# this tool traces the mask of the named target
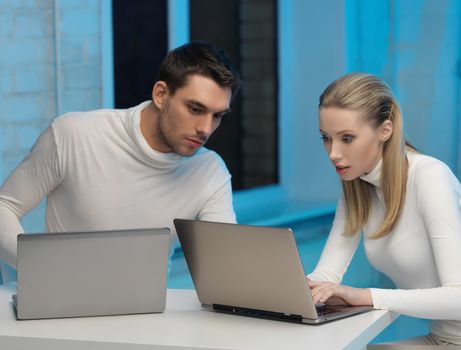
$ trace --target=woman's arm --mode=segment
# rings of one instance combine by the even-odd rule
[[[416,289],[360,289],[329,283],[312,284],[312,291],[315,301],[334,303],[340,301],[355,305],[370,302],[367,298],[371,296],[371,303],[375,308],[391,310],[414,317],[432,319],[455,320],[461,320],[461,186],[456,178],[444,163],[433,160],[415,170],[413,186],[416,194],[418,213],[422,216],[431,245],[440,282],[440,287]],[[413,276],[408,276],[409,280]]]
[[[372,305],[371,295],[368,289],[361,288],[357,288],[341,285],[340,283],[345,272],[352,259],[360,241],[360,234],[358,233],[351,237],[343,235],[346,219],[346,211],[343,197],[338,202],[334,221],[327,241],[319,261],[314,271],[307,276],[313,299],[315,303],[341,304],[360,305]]]
[[[318,263],[314,271],[307,276],[310,280],[317,281],[327,281],[336,283],[340,283],[344,274],[352,259],[360,241],[360,235],[358,232],[353,236],[346,236],[343,234],[346,220],[346,211],[343,197],[338,202],[336,209],[335,218],[326,243]]]
[[[461,186],[459,182],[446,165],[439,161],[432,159],[421,164],[415,169],[413,186],[416,192],[417,209],[424,221],[426,229],[432,248],[434,258],[440,282],[440,287],[423,289],[401,290],[370,289],[372,295],[373,303],[376,308],[389,309],[414,317],[433,319],[461,320]]]

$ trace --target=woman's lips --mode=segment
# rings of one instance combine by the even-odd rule
[[[336,167],[336,172],[341,175],[343,175],[348,172],[348,171],[350,167],[349,166],[345,167],[347,166],[336,166],[335,169]]]

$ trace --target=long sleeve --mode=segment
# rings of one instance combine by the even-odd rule
[[[416,210],[426,228],[426,232],[420,232],[421,235],[427,234],[432,250],[435,266],[439,281],[438,287],[432,288],[385,290],[381,289],[371,289],[374,306],[377,308],[390,309],[406,315],[423,318],[446,320],[461,320],[461,186],[455,177],[446,165],[440,162],[433,160],[420,165],[414,173],[412,188],[415,195]],[[407,252],[414,259],[418,259],[418,252]],[[407,276],[409,280],[414,276]]]
[[[338,201],[335,216],[331,230],[319,261],[314,271],[307,276],[313,280],[326,281],[340,283],[344,274],[352,259],[358,246],[360,239],[360,235],[356,234],[353,236],[347,236],[343,234],[346,220],[346,211],[343,198]]]
[[[51,125],[40,137],[27,156],[15,170],[13,171],[0,188],[0,258],[10,265],[16,267],[17,242],[16,236],[24,231],[19,221],[27,212],[33,208],[55,187],[59,184],[60,179],[57,150]]]

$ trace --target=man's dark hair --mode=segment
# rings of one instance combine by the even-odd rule
[[[195,41],[183,45],[169,52],[161,64],[158,75],[157,80],[166,82],[171,94],[175,94],[176,90],[186,85],[187,79],[189,75],[196,74],[210,78],[221,87],[230,87],[232,92],[231,98],[234,98],[242,84],[240,76],[238,72],[225,52],[209,43],[205,42]]]

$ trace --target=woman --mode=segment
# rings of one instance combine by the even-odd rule
[[[447,166],[439,160],[419,153],[405,143],[400,108],[388,86],[375,76],[354,73],[345,76],[331,83],[320,97],[319,109],[320,117],[320,131],[325,149],[342,182],[343,194],[338,203],[332,229],[317,267],[308,278],[315,302],[335,303],[342,302],[354,305],[372,305],[377,309],[387,309],[415,317],[431,319],[429,335],[411,341],[416,344],[452,344],[461,345],[461,185]],[[371,264],[393,280],[398,289],[354,288],[339,284],[358,244],[362,234],[366,253]]]

